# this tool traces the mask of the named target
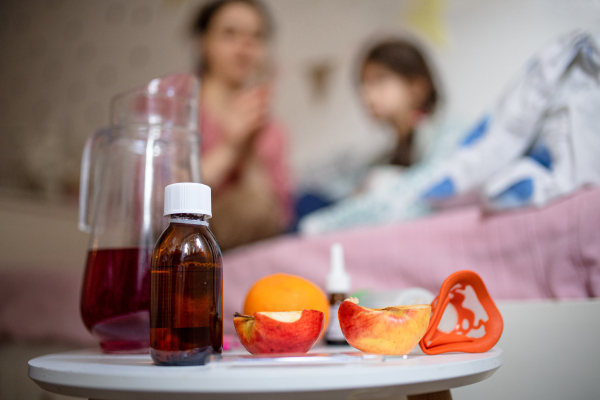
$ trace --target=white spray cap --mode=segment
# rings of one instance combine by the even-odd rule
[[[169,185],[165,188],[164,209],[164,215],[181,214],[199,214],[212,216],[211,205],[211,190],[209,186],[198,183],[189,183],[177,183]]]
[[[329,293],[343,293],[348,294],[351,288],[351,278],[345,269],[343,246],[339,243],[336,243],[331,246],[331,259],[330,270],[326,280],[326,291]]]

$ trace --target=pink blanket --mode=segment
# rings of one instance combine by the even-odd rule
[[[553,203],[542,209],[530,209],[485,217],[477,207],[443,213],[429,218],[402,224],[357,229],[308,238],[289,236],[248,246],[224,255],[224,310],[225,332],[233,333],[232,316],[235,311],[241,311],[244,297],[253,282],[263,276],[278,272],[298,274],[323,286],[329,266],[329,246],[336,241],[345,246],[347,268],[352,275],[354,288],[388,289],[419,286],[436,293],[444,279],[455,270],[470,269],[480,273],[494,299],[579,298],[600,296],[600,189],[588,189]],[[26,271],[15,270],[0,272],[0,336],[32,340],[64,340],[86,344],[95,343],[82,324],[78,310],[82,271]]]
[[[281,272],[299,275],[323,286],[329,266],[329,246],[337,241],[344,246],[347,269],[353,277],[353,288],[392,289],[419,286],[436,293],[446,277],[457,270],[466,269],[474,270],[481,275],[494,299],[582,298],[600,296],[600,189],[594,188],[581,191],[569,197],[557,201],[541,209],[535,208],[493,215],[482,215],[480,208],[472,207],[402,224],[361,228],[312,237],[288,236],[248,246],[229,253],[224,257],[224,310],[225,332],[232,332],[232,316],[235,311],[241,311],[245,295],[254,281],[266,275]]]
[[[80,317],[79,306],[83,269],[83,264],[81,271],[66,270],[16,270],[0,271],[0,339],[7,338],[19,341],[55,341],[75,343],[83,345],[92,345],[97,343],[87,331]]]

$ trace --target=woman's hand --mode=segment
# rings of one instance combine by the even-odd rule
[[[216,190],[236,168],[243,168],[244,161],[251,153],[254,139],[268,122],[270,97],[270,90],[268,86],[263,85],[240,91],[235,94],[229,104],[219,113],[218,117],[224,140],[209,153],[203,156],[202,163],[204,182]]]
[[[224,109],[221,118],[220,117],[223,131],[227,144],[235,149],[240,150],[248,146],[252,139],[265,125],[268,119],[269,114],[270,96],[270,89],[265,85],[242,90],[234,96],[228,107]]]

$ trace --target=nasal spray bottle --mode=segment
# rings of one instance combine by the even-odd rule
[[[343,247],[340,243],[336,243],[331,246],[331,251],[330,270],[326,280],[326,290],[329,296],[330,302],[330,324],[326,333],[325,337],[327,344],[332,345],[348,345],[348,344],[341,330],[338,318],[338,310],[340,305],[347,297],[351,287],[351,277],[345,270]]]

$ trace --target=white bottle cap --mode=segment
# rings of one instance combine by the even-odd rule
[[[326,291],[329,293],[341,293],[348,294],[351,288],[351,277],[345,270],[343,246],[339,243],[336,243],[331,246],[331,261],[330,270],[326,280]]]
[[[211,204],[211,190],[209,186],[198,183],[177,183],[166,186],[165,190],[164,207],[164,215],[181,214],[200,214],[212,217]]]

